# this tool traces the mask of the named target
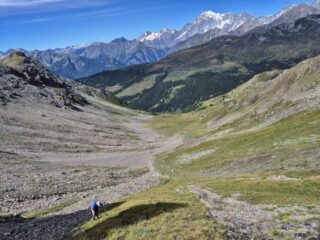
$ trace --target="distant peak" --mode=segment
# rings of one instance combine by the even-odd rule
[[[196,22],[202,22],[200,21],[210,20],[223,21],[223,19],[228,18],[234,18],[236,16],[236,14],[231,12],[223,13],[219,13],[211,11],[206,11],[201,14],[200,14],[196,20]],[[238,16],[246,16],[244,15],[237,15]]]
[[[317,8],[320,8],[320,0],[315,0],[313,4],[312,5]]]
[[[201,14],[200,17],[202,16],[203,17],[214,17],[223,15],[224,14],[214,12],[209,10],[210,11],[206,11]]]
[[[162,33],[171,32],[175,32],[176,30],[171,29],[167,28],[163,28],[159,31]]]
[[[253,16],[247,13],[241,13],[240,16],[242,17],[251,18],[255,18]]]
[[[89,46],[87,45],[89,44],[81,44],[79,45],[75,45],[69,46],[66,48],[73,49],[81,49]]]
[[[127,42],[128,40],[126,38],[122,37],[118,38],[117,38],[110,42],[112,43],[116,43],[119,42],[117,43],[122,42]]]
[[[28,62],[32,62],[32,60],[22,51],[14,51],[0,61],[5,65],[10,66],[10,67],[15,68],[19,66],[21,66]]]

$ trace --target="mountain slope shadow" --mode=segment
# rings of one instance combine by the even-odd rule
[[[57,240],[62,239],[66,239],[69,233],[78,225],[87,221],[91,219],[91,214],[89,208],[69,214],[44,217],[31,219],[19,217],[0,217],[0,239],[13,240],[18,240],[22,239],[26,240],[43,239],[52,239]],[[115,203],[109,204],[102,207],[101,212],[109,211],[121,205],[124,202],[117,202]]]
[[[138,205],[120,212],[117,216],[110,218],[103,222],[91,228],[84,232],[81,232],[72,239],[83,240],[87,240],[100,239],[107,236],[110,230],[123,227],[137,223],[144,220],[148,220],[161,214],[166,212],[170,212],[175,210],[175,209],[187,207],[187,204],[179,203],[171,203],[159,202],[155,204]]]

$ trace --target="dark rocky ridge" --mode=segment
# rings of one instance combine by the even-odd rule
[[[63,79],[51,73],[42,65],[26,55],[22,52],[15,52],[0,61],[0,103],[4,105],[18,98],[25,96],[32,97],[38,101],[48,102],[57,106],[58,107],[69,107],[75,109],[77,109],[75,105],[84,105],[89,104],[85,99],[75,92],[71,85],[71,82],[67,82]]]

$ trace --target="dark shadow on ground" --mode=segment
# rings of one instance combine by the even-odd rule
[[[54,240],[67,239],[73,229],[78,225],[90,220],[92,216],[89,208],[84,210],[78,211],[74,213],[69,214],[46,217],[31,219],[22,218],[18,216],[0,217],[0,239],[11,240],[27,240],[50,239]],[[121,205],[124,202],[111,203],[113,204],[104,205],[101,209],[101,213],[107,211],[108,211]]]
[[[177,203],[170,203],[160,202],[155,204],[141,205],[136,206],[126,210],[118,214],[117,216],[110,218],[103,222],[84,232],[80,233],[74,237],[74,240],[89,240],[102,239],[107,236],[109,231],[112,229],[119,228],[134,224],[140,222],[138,221],[147,220],[166,212],[170,212],[175,210],[175,209],[187,207],[187,204]]]
[[[0,224],[3,223],[11,223],[9,222],[14,223],[25,222],[28,220],[24,218],[23,218],[19,215],[15,216],[0,216]]]
[[[104,204],[100,207],[99,212],[101,214],[107,211],[109,211],[113,209],[118,207],[124,203],[124,201],[120,201],[122,202],[117,202],[108,204]]]

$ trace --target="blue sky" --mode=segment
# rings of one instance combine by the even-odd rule
[[[0,42],[0,51],[4,51],[10,48],[24,48],[29,50],[36,49],[44,49],[91,43],[97,41],[109,41],[118,37],[124,37],[132,39],[148,30],[151,31],[157,31],[163,28],[180,28],[188,22],[193,21],[202,11],[211,10],[217,12],[235,12],[239,13],[246,12],[256,16],[269,15],[278,11],[287,6],[298,3],[307,2],[304,0],[270,0],[266,1],[258,0],[224,0],[220,1],[216,0],[0,0],[0,29],[1,33]]]

